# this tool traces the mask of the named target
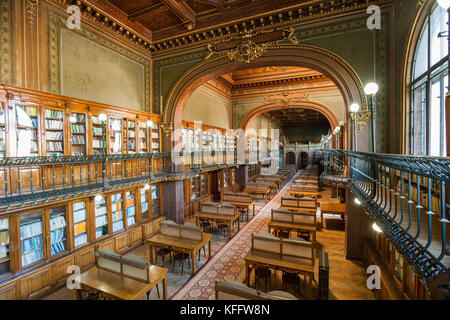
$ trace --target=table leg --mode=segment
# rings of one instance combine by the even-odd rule
[[[208,259],[210,259],[212,254],[212,250],[211,246],[212,242],[210,239],[208,246],[209,253],[208,251],[209,256]]]
[[[150,264],[153,264],[153,243],[150,242],[149,245],[149,254]]]
[[[240,231],[240,220],[238,218],[238,231]]]
[[[310,299],[313,299],[313,292],[312,281],[312,277],[313,276],[309,275],[309,293]]]
[[[323,216],[323,212],[322,209],[320,213],[321,217],[321,228],[324,228]]]
[[[245,268],[246,272],[246,282],[247,286],[250,286],[250,270],[249,265],[246,261],[246,266],[245,264],[246,270]]]
[[[166,300],[167,300],[167,274],[166,274],[163,279],[163,299]]]
[[[247,222],[249,221],[250,208],[248,207],[246,208]]]
[[[199,223],[199,217],[195,217],[196,226],[200,226]]]
[[[313,231],[313,241],[316,241],[316,231]]]
[[[228,225],[229,235],[230,240],[232,236],[232,222],[229,222]]]
[[[255,204],[253,204],[253,218],[255,215]]]
[[[195,274],[196,268],[195,264],[196,258],[196,250],[193,250],[192,255],[192,274]]]
[[[77,289],[75,290],[76,300],[82,300],[81,289]]]

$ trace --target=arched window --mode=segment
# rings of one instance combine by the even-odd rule
[[[447,91],[448,83],[448,42],[447,38],[448,24],[448,15],[447,11],[435,4],[428,12],[415,48],[411,79],[412,79],[410,90],[411,90],[410,126],[411,130],[411,153],[417,155],[423,155],[442,156],[446,155],[445,114],[445,95]]]

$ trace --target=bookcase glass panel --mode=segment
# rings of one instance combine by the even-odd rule
[[[87,155],[86,140],[86,115],[78,113],[72,113],[70,121],[71,131],[72,155]]]
[[[4,158],[6,154],[5,147],[6,147],[5,143],[6,139],[5,122],[5,112],[2,110],[0,110],[0,158]],[[1,270],[0,273],[1,275]]]
[[[124,228],[123,219],[123,208],[122,197],[122,193],[117,193],[119,194],[115,194],[111,195],[112,220],[112,231],[113,233],[118,231]]]
[[[129,154],[135,154],[136,152],[136,125],[135,121],[127,120],[124,121],[127,130],[125,131],[124,144],[124,150],[127,150]]]
[[[45,130],[46,146],[47,156],[64,156],[64,112],[60,110],[46,109],[45,112]]]
[[[100,155],[104,154],[104,150],[106,146],[105,139],[105,133],[106,135],[104,124],[99,118],[98,116],[93,116],[92,119],[92,132],[93,150],[93,154],[96,155]]]
[[[135,217],[136,215],[135,196],[135,195],[134,191],[130,191],[126,192],[127,214],[127,226],[135,225],[136,221]]]
[[[96,234],[96,238],[99,238],[108,234],[108,225],[107,210],[106,201],[104,197],[100,196],[96,196],[94,201],[95,217]]]
[[[74,246],[77,247],[82,245],[88,242],[87,229],[87,220],[86,201],[77,202],[73,203],[73,215],[74,237]]]
[[[66,207],[51,208],[49,211],[50,230],[51,248],[51,255],[53,256],[61,253],[67,250],[67,234],[66,225],[67,227],[66,218]]]
[[[159,153],[160,151],[160,140],[159,125],[157,124],[153,124],[150,131],[151,131],[151,142],[152,152],[155,153]]]
[[[153,216],[161,214],[161,210],[160,193],[160,185],[153,185],[151,189],[152,191],[152,214]]]
[[[38,125],[38,117],[39,113],[38,111],[38,107],[33,106],[17,105],[15,109],[16,111],[16,119],[17,139],[16,137],[17,149],[16,147],[18,157],[35,156],[39,156]]]
[[[149,192],[143,187],[144,188],[140,188],[141,206],[141,211],[142,219],[148,219],[149,217]]]
[[[147,153],[149,152],[149,148],[148,139],[149,138],[147,125],[146,124],[141,122],[140,124],[139,122],[139,139],[140,153]]]
[[[34,264],[44,259],[43,225],[42,222],[42,214],[43,213],[39,212],[22,215],[20,218],[20,228],[21,250],[22,267],[26,267]]]
[[[109,130],[110,128],[110,154],[118,154],[122,153],[122,120],[113,118],[109,118],[110,124]]]
[[[0,276],[6,274],[10,272],[10,259],[9,236],[9,219],[5,218],[6,219],[0,219]]]

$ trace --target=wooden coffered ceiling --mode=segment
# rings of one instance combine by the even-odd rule
[[[295,109],[286,109],[268,112],[263,114],[268,118],[277,123],[282,127],[330,127],[329,122],[324,115],[314,110],[304,109],[299,108]]]
[[[81,8],[83,20],[95,25],[106,32],[110,33],[135,46],[152,54],[179,50],[225,39],[244,33],[253,31],[282,29],[291,26],[360,13],[365,15],[368,5],[375,4],[383,7],[392,6],[392,0],[254,0],[45,0],[66,10],[68,6],[75,4]]]

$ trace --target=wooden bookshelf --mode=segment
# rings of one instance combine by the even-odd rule
[[[10,247],[9,242],[10,244],[9,233],[9,219],[7,218],[3,218],[5,219],[0,219],[0,276],[1,276],[10,272]]]
[[[123,148],[122,147],[123,143],[122,141],[123,133],[122,120],[117,118],[111,117],[109,119],[109,154],[118,154],[122,153]]]
[[[71,141],[71,149],[72,155],[87,155],[87,118],[85,114],[77,113],[72,113],[70,119]]]
[[[44,260],[44,241],[43,236],[44,232],[43,227],[43,219],[42,212],[36,212],[20,216],[20,225],[21,257],[21,261],[22,269],[34,265],[40,261]]]
[[[95,199],[94,202],[95,224],[95,228],[96,232],[95,235],[96,239],[100,238],[104,236],[108,235],[108,213],[106,201],[105,197],[102,197],[100,201],[100,198],[99,200]]]
[[[64,156],[64,112],[61,110],[49,109],[45,109],[45,130],[46,152],[46,156]]]
[[[15,105],[16,117],[16,148],[18,157],[25,156],[40,156],[39,145],[40,147],[38,133],[40,128],[39,127],[39,107],[35,106],[21,105]]]
[[[157,215],[162,214],[161,194],[161,184],[151,185],[152,205],[152,216],[156,216]]]
[[[131,226],[135,224],[136,224],[136,205],[135,196],[135,192],[134,190],[132,191],[127,191],[126,194],[126,203],[127,223],[127,227]]]
[[[97,115],[93,115],[95,116],[92,116],[92,146],[93,154],[96,155],[100,155],[104,154],[104,150],[106,149],[106,143],[105,139],[106,135],[106,132],[104,132],[106,129],[104,125]]]
[[[67,232],[67,223],[66,206],[63,206],[55,208],[49,208],[49,219],[50,241],[50,255],[55,256],[62,253],[68,249]]]
[[[151,149],[153,153],[159,153],[161,149],[160,138],[160,131],[161,129],[159,124],[154,123],[152,127],[150,129]]]
[[[74,247],[78,247],[83,245],[87,243],[88,239],[87,224],[88,224],[87,217],[87,210],[88,206],[87,201],[81,201],[72,203],[73,225],[74,243]]]
[[[149,128],[147,128],[147,124],[144,122],[140,122],[139,125],[139,134],[138,138],[139,144],[139,152],[142,153],[149,153]]]
[[[116,233],[124,228],[123,209],[123,194],[121,193],[111,194],[111,205],[112,227],[112,233]]]
[[[6,155],[6,113],[2,110],[0,110],[0,158],[4,158]]]
[[[127,153],[131,154],[135,154],[137,150],[136,140],[137,142],[136,133],[136,122],[131,120],[124,120],[124,140],[123,138],[124,145],[124,149]]]
[[[150,202],[150,198],[149,189],[147,191],[145,187],[140,187],[142,188],[139,188],[140,199],[140,203],[141,215],[142,220],[146,220],[150,218],[150,213],[149,215],[150,210],[149,206]]]

